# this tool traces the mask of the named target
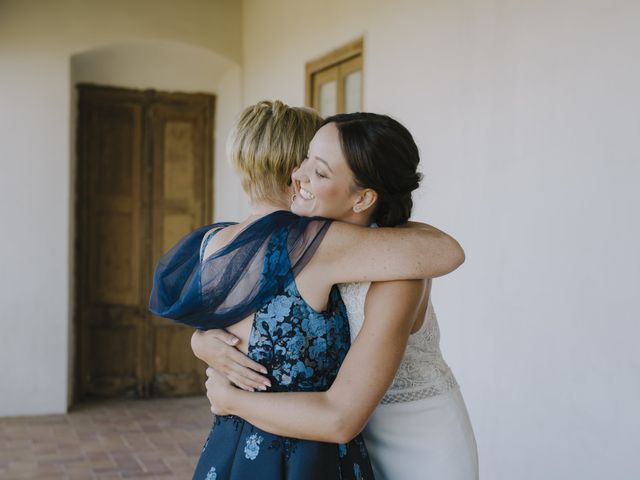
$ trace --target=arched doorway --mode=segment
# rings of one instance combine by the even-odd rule
[[[212,221],[213,202],[214,100],[217,80],[228,67],[228,62],[202,49],[169,42],[146,41],[99,48],[74,56],[72,63],[72,80],[78,101],[77,130],[77,175],[75,265],[75,401],[90,396],[169,396],[202,393],[204,380],[204,366],[189,350],[190,329],[151,315],[146,309],[153,266],[161,254],[186,232]]]

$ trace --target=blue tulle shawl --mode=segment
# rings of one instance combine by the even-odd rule
[[[204,330],[227,327],[249,316],[277,293],[278,285],[273,276],[265,273],[264,262],[270,248],[282,248],[288,254],[290,270],[294,276],[301,271],[311,258],[331,223],[329,219],[302,217],[286,211],[277,211],[261,218],[245,227],[230,243],[201,261],[201,244],[219,230],[234,223],[218,223],[202,227],[184,237],[161,258],[156,267],[148,309],[156,315]],[[286,238],[286,242],[273,242],[277,238]]]

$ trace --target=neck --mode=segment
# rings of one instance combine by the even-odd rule
[[[276,201],[258,200],[250,200],[250,217],[256,217],[262,216],[281,210],[290,210],[290,204],[289,199],[281,198]]]

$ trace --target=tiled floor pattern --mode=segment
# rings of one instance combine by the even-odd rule
[[[212,422],[212,416],[205,396],[173,399],[110,401],[81,404],[66,415],[54,415],[27,417],[0,418],[0,480],[24,479],[156,479],[190,479]]]

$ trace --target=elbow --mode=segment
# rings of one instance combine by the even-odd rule
[[[350,415],[336,415],[334,422],[334,426],[330,441],[333,443],[345,444],[353,440],[363,429],[366,423],[352,414]]]
[[[320,440],[332,443],[345,444],[354,439],[364,428],[371,412],[363,410],[360,404],[354,405],[350,398],[343,395],[334,395],[331,389],[325,393],[323,409],[323,420],[320,422],[323,426],[322,439],[318,438]]]
[[[461,266],[465,262],[466,258],[465,252],[459,243],[454,239],[452,239],[454,243],[454,252],[452,262],[453,266],[454,264],[453,270],[454,270]]]
[[[422,257],[425,261],[421,263],[420,272],[421,278],[433,278],[448,274],[455,270],[463,264],[465,260],[465,252],[457,240],[446,233],[433,228],[417,232],[422,235],[423,243],[416,242],[418,249],[415,254],[419,257]]]
[[[441,256],[442,261],[439,266],[437,274],[433,276],[436,277],[448,274],[454,271],[462,265],[466,258],[465,253],[458,241],[451,237],[446,236],[445,243],[443,250],[444,255]]]

